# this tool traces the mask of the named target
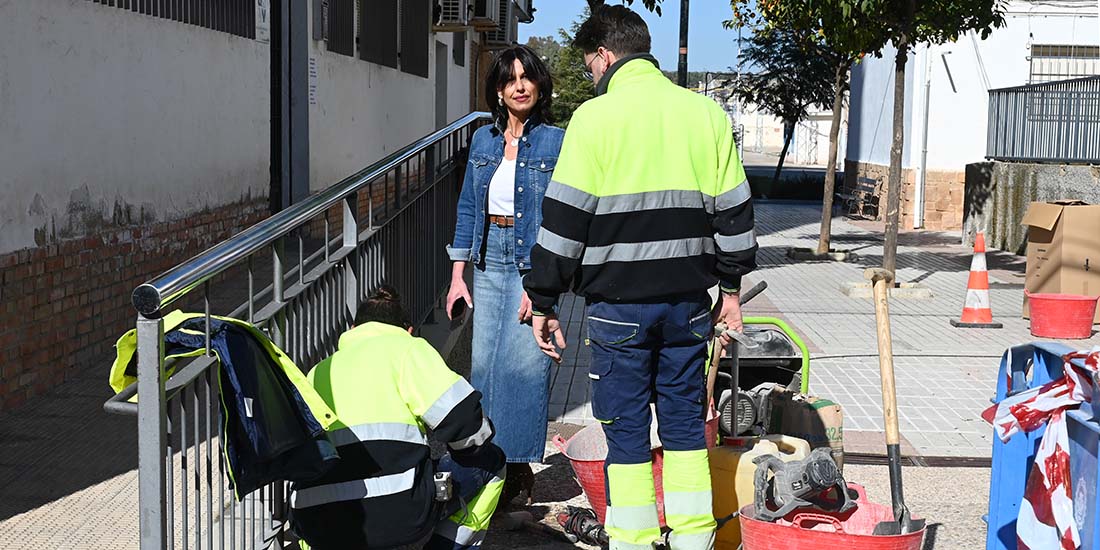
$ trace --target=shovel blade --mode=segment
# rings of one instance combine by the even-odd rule
[[[902,534],[902,527],[900,523],[895,521],[885,521],[877,524],[874,529],[872,534],[875,536],[894,536]]]
[[[926,520],[922,519],[910,519],[906,513],[906,517],[898,521],[884,521],[877,524],[874,529],[872,534],[875,536],[894,536],[918,532],[924,530],[926,525]]]

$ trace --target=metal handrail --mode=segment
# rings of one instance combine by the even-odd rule
[[[1073,164],[1100,164],[1100,75],[1081,78],[989,90],[986,148],[986,159],[1013,162],[1049,162]]]
[[[145,317],[156,317],[163,308],[268,245],[344,200],[365,185],[383,176],[401,164],[432,146],[437,141],[471,123],[492,116],[486,112],[473,112],[420,139],[321,192],[270,217],[214,247],[176,266],[159,277],[141,285],[134,290],[132,300],[135,309]]]
[[[992,89],[988,90],[988,92],[1037,91],[1062,89],[1069,85],[1092,81],[1100,79],[1098,76],[1087,76],[1083,77],[1031,84],[1018,85]]]

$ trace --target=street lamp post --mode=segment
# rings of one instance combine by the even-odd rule
[[[678,85],[682,87],[687,87],[687,73],[688,65],[687,60],[688,46],[689,8],[689,0],[681,0],[680,21],[680,41],[679,46]]]

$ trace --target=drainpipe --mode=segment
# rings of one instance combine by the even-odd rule
[[[926,61],[925,76],[925,85],[922,109],[923,122],[921,155],[915,188],[914,203],[913,229],[921,229],[924,225],[925,195],[927,176],[927,162],[930,107],[930,97],[932,74],[932,47],[930,43],[925,50]]]

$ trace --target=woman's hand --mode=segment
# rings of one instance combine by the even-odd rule
[[[463,300],[468,308],[473,308],[471,296],[463,276],[466,262],[455,262],[453,267],[451,283],[449,291],[447,295],[446,304],[448,318],[453,320],[452,312],[455,304],[459,299]]]
[[[525,290],[522,294],[521,303],[518,312],[518,319],[521,324],[527,323],[531,320],[533,312],[531,300]]]

